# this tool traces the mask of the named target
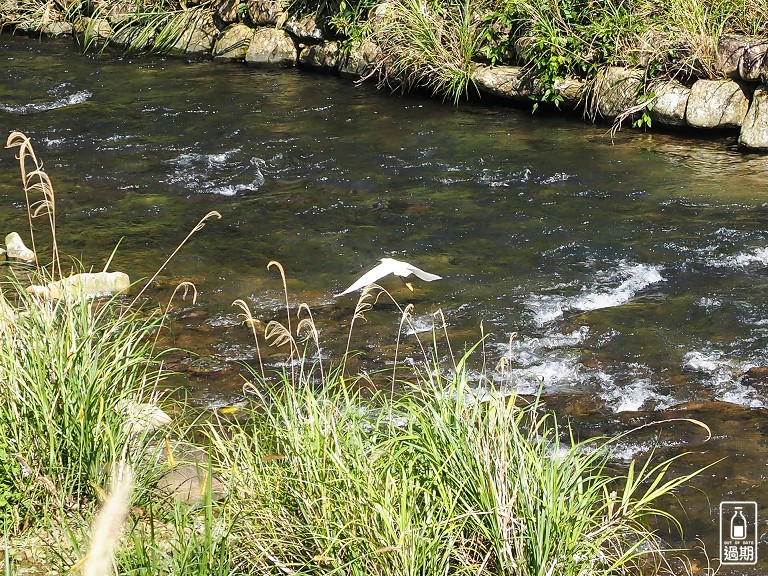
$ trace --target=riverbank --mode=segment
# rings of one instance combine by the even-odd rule
[[[294,66],[379,82],[379,86],[398,90],[427,89],[437,97],[457,102],[470,96],[487,94],[523,107],[553,106],[565,112],[578,112],[590,120],[612,122],[614,131],[626,125],[649,130],[658,126],[734,132],[744,151],[768,151],[768,7],[748,2],[680,0],[661,6],[649,0],[615,3],[575,3],[567,0],[513,3],[479,1],[455,4],[394,0],[378,4],[365,0],[317,6],[299,2],[287,6],[273,0],[215,1],[195,4],[110,2],[17,4],[10,0],[3,4],[0,21],[5,29],[35,35],[73,35],[85,49],[94,50],[110,44],[128,52],[145,51],[193,55],[257,66],[290,67]]]

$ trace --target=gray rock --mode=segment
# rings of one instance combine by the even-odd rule
[[[29,249],[24,243],[20,236],[17,232],[12,232],[5,236],[5,244],[8,258],[28,262],[32,262],[36,261],[36,256],[33,250]]]
[[[278,67],[288,67],[295,66],[297,58],[297,49],[291,37],[282,30],[262,27],[255,30],[244,60],[251,65]]]
[[[285,18],[286,13],[282,6],[281,0],[248,0],[247,9],[250,20],[254,25],[260,26],[269,25],[273,26]]]
[[[16,313],[14,309],[7,301],[0,291],[0,331],[13,326],[16,320]]]
[[[754,150],[768,151],[768,86],[764,85],[760,85],[755,91],[748,111],[744,120],[741,130],[738,142],[741,147]]]
[[[215,43],[212,54],[215,60],[222,60],[231,61],[244,59],[248,50],[251,40],[254,35],[254,30],[244,24],[233,24],[224,30],[224,31]]]
[[[721,36],[718,42],[716,53],[716,65],[718,70],[728,77],[739,78],[739,63],[745,49],[753,42],[748,37],[740,35],[730,35],[726,34]]]
[[[760,42],[749,45],[745,48],[739,61],[738,72],[741,79],[752,82],[757,81],[768,72],[768,67],[766,67],[766,55],[768,55],[768,42]]]
[[[740,127],[745,117],[749,107],[750,87],[732,80],[698,80],[692,87],[686,111],[686,123],[690,126],[697,128],[731,128]]]
[[[363,42],[354,44],[350,47],[348,52],[342,56],[339,65],[339,70],[342,76],[355,77],[366,77],[374,71],[376,65],[381,59],[381,50],[375,43],[369,40],[364,40]]]
[[[203,18],[189,22],[182,34],[170,50],[171,53],[178,54],[186,53],[189,54],[206,54],[211,53],[218,33],[212,19],[201,19]]]
[[[607,119],[613,119],[637,104],[638,98],[643,91],[643,74],[641,70],[618,67],[609,67],[603,71],[596,77],[591,94],[595,114]]]
[[[208,468],[203,464],[180,464],[169,471],[161,477],[157,484],[159,491],[179,502],[194,504],[200,502],[204,496],[208,479]],[[211,496],[214,501],[223,499],[227,491],[226,486],[214,476],[211,480]]]
[[[522,67],[512,66],[498,66],[492,67],[480,65],[475,65],[471,71],[472,79],[480,91],[493,95],[519,102],[529,102],[533,94],[532,83]]]
[[[334,41],[319,44],[306,47],[299,53],[299,62],[302,66],[327,71],[333,71],[338,70],[339,60],[342,55],[338,43]]]
[[[656,95],[649,113],[653,121],[663,125],[674,126],[684,126],[686,123],[686,110],[691,91],[689,88],[674,80],[658,82],[651,85],[649,90]]]
[[[73,35],[73,27],[71,23],[64,21],[54,21],[43,25],[41,30],[43,34],[54,37],[69,35]]]
[[[217,0],[214,5],[214,11],[216,15],[220,20],[225,25],[234,23],[238,21],[238,12],[239,0]]]
[[[299,19],[293,18],[289,20],[284,24],[284,28],[299,41],[308,44],[321,42],[324,38],[323,33],[312,16],[307,15]]]
[[[73,22],[73,31],[75,35],[79,37],[86,46],[93,43],[100,43],[109,38],[112,33],[112,28],[106,18],[98,18],[80,17]]]
[[[136,50],[143,50],[152,46],[152,39],[148,37],[141,38],[143,27],[136,25],[132,26],[126,26],[122,27],[115,32],[110,39],[110,43],[126,48],[130,48]]]

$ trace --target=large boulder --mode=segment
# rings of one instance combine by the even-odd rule
[[[251,41],[254,35],[254,30],[244,24],[233,24],[224,30],[221,35],[215,43],[212,54],[215,60],[229,61],[244,60],[247,53]]]
[[[755,90],[750,106],[743,123],[738,142],[741,147],[754,150],[768,151],[768,86],[762,85]]]
[[[127,49],[140,50],[144,50],[152,46],[152,38],[145,35],[143,27],[136,25],[129,26],[123,26],[116,30],[110,39],[110,43],[120,46]]]
[[[749,45],[745,48],[739,61],[738,71],[741,78],[746,81],[754,82],[765,76],[768,71],[768,63],[766,60],[768,57],[768,42],[758,42]]]
[[[612,119],[620,115],[637,104],[638,98],[643,92],[643,71],[636,69],[631,69],[620,67],[608,67],[597,75],[593,86],[591,95],[595,113],[602,118]]]
[[[112,28],[109,22],[106,18],[101,18],[79,17],[73,23],[73,32],[83,44],[87,46],[94,43],[101,43],[111,36],[112,32]]]
[[[234,23],[238,21],[239,0],[216,0],[214,4],[214,14],[224,26]]]
[[[745,49],[753,42],[748,37],[740,35],[730,35],[726,34],[721,36],[718,42],[716,53],[716,65],[719,71],[728,77],[735,78],[739,78],[739,64]]]
[[[365,77],[372,73],[377,63],[381,58],[381,50],[375,43],[369,40],[365,40],[359,43],[352,44],[347,53],[342,56],[339,63],[339,71],[342,76],[357,77]]]
[[[247,7],[247,11],[250,21],[257,26],[274,26],[286,18],[286,13],[280,0],[248,0]]]
[[[47,36],[56,37],[68,35],[73,35],[73,27],[71,23],[66,21],[54,21],[44,24],[41,29],[41,32]]]
[[[731,80],[698,80],[692,87],[686,111],[686,122],[689,126],[697,128],[733,128],[740,127],[749,108],[750,88],[744,84]]]
[[[282,30],[262,27],[256,29],[245,56],[246,63],[253,65],[277,67],[288,67],[295,66],[297,58],[297,49],[291,37]]]
[[[650,90],[655,96],[654,100],[649,112],[650,116],[653,121],[663,125],[674,126],[684,126],[686,123],[686,110],[691,91],[689,88],[674,80],[669,80],[655,83],[650,86]]]
[[[318,43],[324,39],[323,32],[312,15],[308,15],[300,18],[292,18],[284,23],[284,28],[299,41],[306,44]]]
[[[197,18],[189,22],[181,35],[170,50],[171,53],[180,54],[184,53],[189,54],[207,54],[212,52],[213,48],[218,32],[214,24],[213,19],[209,18]]]
[[[308,46],[301,50],[299,57],[299,62],[302,66],[327,71],[333,71],[338,70],[339,60],[342,55],[338,42],[330,41],[319,44]]]
[[[474,65],[471,71],[472,80],[481,92],[518,102],[530,102],[533,92],[530,77],[524,72],[522,67],[514,66],[498,66],[492,67],[480,65]]]

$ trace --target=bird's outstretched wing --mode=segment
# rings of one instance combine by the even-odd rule
[[[374,283],[391,272],[390,268],[386,263],[381,263],[363,275],[344,291],[334,296],[339,297],[348,293],[361,289],[370,284]]]
[[[442,279],[442,277],[425,271],[421,269],[409,264],[408,266],[413,274],[422,280],[430,282],[435,280]]]

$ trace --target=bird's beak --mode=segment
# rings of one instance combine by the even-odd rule
[[[409,282],[405,282],[405,284],[412,293],[414,290],[414,289],[411,283]]]

